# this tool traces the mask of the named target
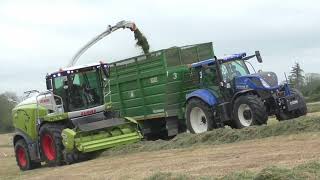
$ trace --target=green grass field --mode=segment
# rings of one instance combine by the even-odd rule
[[[244,172],[235,172],[225,176],[217,178],[218,177],[209,177],[205,176],[201,177],[196,177],[185,174],[163,173],[156,173],[144,180],[253,180],[251,179],[258,180],[304,180],[306,179],[311,180],[315,180],[320,179],[320,162],[310,162],[300,165],[293,168],[289,168],[274,166],[269,167],[265,168],[258,172],[242,171]]]

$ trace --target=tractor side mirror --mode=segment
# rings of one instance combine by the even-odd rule
[[[46,78],[46,84],[47,90],[52,90],[52,81],[49,77],[47,80]]]
[[[259,63],[260,63],[264,62],[262,60],[262,58],[259,51],[255,51],[255,55]]]

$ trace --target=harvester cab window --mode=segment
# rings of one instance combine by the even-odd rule
[[[91,70],[91,71],[80,72],[71,76],[71,81],[72,81],[70,89],[70,101],[69,110],[71,111],[85,109],[97,106],[102,104],[102,97],[100,83],[99,78],[98,76],[99,72],[95,70]]]
[[[63,87],[63,77],[56,77],[58,78],[54,78],[54,85],[55,89],[59,89]]]
[[[83,91],[81,86],[79,74],[74,74],[70,76],[69,83],[70,81],[68,89],[69,91],[69,111],[78,110],[82,109],[80,108],[85,106],[85,103],[82,96],[83,96],[82,90]]]

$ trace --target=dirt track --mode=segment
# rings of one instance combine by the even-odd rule
[[[7,167],[0,167],[0,176],[12,177],[16,178],[20,174],[22,179],[69,179],[73,178],[84,179],[130,179],[134,177],[134,179],[141,179],[149,176],[157,172],[167,172],[189,174],[196,176],[221,176],[236,171],[246,170],[257,171],[267,166],[276,165],[285,166],[289,167],[306,162],[320,159],[320,140],[319,142],[320,133],[309,133],[297,135],[275,137],[216,146],[202,146],[184,149],[168,150],[149,152],[144,152],[111,157],[104,156],[94,160],[67,166],[52,168],[43,168],[27,172],[20,173],[15,164],[14,157],[11,156],[1,160],[8,160]],[[1,173],[9,173],[13,175],[5,174]]]

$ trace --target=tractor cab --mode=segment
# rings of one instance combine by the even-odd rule
[[[222,88],[224,89],[222,93],[224,97],[228,99],[232,98],[233,94],[239,91],[246,89],[253,89],[266,90],[279,88],[276,74],[272,72],[261,72],[251,74],[247,65],[247,61],[253,57],[257,57],[258,62],[262,63],[262,59],[258,50],[254,55],[248,56],[244,53],[235,54],[219,59],[216,58],[202,61],[195,63],[191,64],[191,66],[199,75],[200,81],[200,86],[204,87],[208,87],[217,91]]]
[[[104,81],[108,80],[109,67],[107,64],[99,63],[83,66],[77,66],[60,70],[60,71],[49,74],[46,78],[47,85],[47,89],[52,91],[54,95],[62,98],[55,98],[56,104],[63,104],[63,111],[66,112],[80,111],[86,109],[88,109],[100,106],[104,104]]]

